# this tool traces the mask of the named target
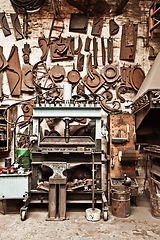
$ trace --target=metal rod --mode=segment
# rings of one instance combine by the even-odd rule
[[[153,18],[156,14],[160,12],[160,7],[155,11],[154,11],[152,15],[149,17]]]
[[[154,24],[152,28],[150,28],[150,32],[151,32],[160,25],[160,21],[158,21],[155,25]]]

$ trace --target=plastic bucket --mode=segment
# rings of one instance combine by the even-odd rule
[[[125,218],[130,216],[130,188],[126,186],[117,186],[119,187],[114,187],[111,191],[112,209],[112,214],[117,217]]]
[[[21,148],[17,149],[17,163],[21,164],[19,165],[25,168],[30,167],[30,160],[32,157],[30,150],[25,148],[23,149],[19,149]]]
[[[152,216],[157,217],[155,218],[160,218],[160,197],[156,196],[151,196],[151,212]]]

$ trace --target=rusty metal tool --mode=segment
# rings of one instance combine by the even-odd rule
[[[125,85],[121,85],[117,87],[116,90],[116,94],[117,98],[119,98],[121,103],[124,103],[125,102],[125,98],[120,94],[125,94],[127,91],[127,89]]]
[[[77,70],[79,71],[83,71],[84,61],[84,54],[79,53],[77,59]]]
[[[74,57],[72,50],[72,39],[71,37],[65,38],[59,37],[61,38],[58,38],[52,41],[52,44],[50,46],[51,60],[54,61],[58,61],[65,60],[63,59],[69,60],[73,59],[73,55]]]
[[[33,77],[32,70],[33,66],[29,64],[23,64],[22,67],[22,86],[21,90],[22,92],[26,92],[30,94],[32,94],[35,90],[35,88],[33,84]]]
[[[107,90],[105,90],[105,91],[101,93],[102,99],[101,103],[100,101],[101,106],[105,112],[109,113],[114,112],[119,112],[120,104],[119,102],[115,100],[111,102],[112,98],[113,100],[113,95],[111,91]]]
[[[82,40],[79,34],[78,41],[78,45],[77,49],[74,50],[74,54],[77,55],[81,52],[82,46]]]
[[[31,50],[30,45],[26,43],[25,45],[24,43],[24,48],[22,49],[23,55],[23,57],[24,63],[28,64],[30,60],[30,56]]]
[[[1,12],[0,15],[0,21],[1,27],[5,36],[6,37],[12,34],[11,33],[7,20],[7,19],[5,15],[5,12]]]
[[[101,70],[101,76],[103,77],[107,84],[112,85],[117,81],[118,81],[119,77],[119,72],[118,68],[112,65],[108,65],[104,66]]]
[[[19,96],[21,93],[21,70],[19,57],[18,52],[18,47],[14,45],[13,45],[11,49],[11,51],[8,60],[8,68],[7,66],[6,72],[8,80],[10,91],[11,95],[14,96]]]
[[[113,61],[113,40],[110,36],[107,40],[107,52],[108,62],[110,65]]]
[[[90,51],[90,48],[91,38],[89,38],[88,35],[85,41],[85,45],[84,50],[88,52]]]
[[[8,62],[7,62],[3,53],[3,48],[4,47],[0,46],[0,72],[8,66]]]
[[[42,56],[39,58],[43,61],[45,61],[46,60],[48,55],[49,47],[47,44],[47,40],[44,35],[38,38],[38,40],[39,47],[40,47],[42,52]]]
[[[105,82],[104,80],[98,72],[94,69],[93,70],[92,63],[92,57],[91,52],[87,57],[87,74],[82,80],[83,84],[93,93],[94,93],[100,89],[104,83]]]
[[[126,67],[124,66],[120,68],[121,72],[121,80],[122,84],[125,84],[127,88],[132,88],[131,82],[130,78],[131,72],[133,68],[129,67]]]
[[[26,10],[25,11],[23,15],[23,33],[25,38],[28,39],[29,35],[30,33],[31,35],[31,31],[28,30],[30,20],[28,18],[28,14]]]
[[[70,22],[69,31],[72,32],[87,33],[88,21],[88,16],[87,14],[79,13],[72,13],[70,17]]]
[[[145,77],[145,73],[144,72],[139,66],[135,66],[132,70],[130,76],[131,84],[133,88],[137,91],[139,90],[140,86],[141,86],[143,81],[144,81]]]
[[[22,49],[23,55],[24,64],[22,66],[22,86],[21,91],[24,92],[33,93],[35,90],[33,83],[32,67],[34,67],[29,63],[30,59],[30,55],[31,51],[30,45],[26,43],[25,45],[24,43],[24,48]]]
[[[110,19],[109,22],[109,28],[110,36],[115,35],[119,32],[119,25],[113,20],[115,19]]]
[[[106,61],[106,53],[104,41],[104,37],[101,37],[101,43],[102,57],[102,64],[105,65]]]
[[[103,25],[103,18],[94,18],[93,20],[93,24],[92,28],[91,35],[95,36],[99,36],[100,37],[102,31]]]
[[[11,13],[10,16],[11,16],[12,24],[14,29],[14,33],[17,41],[23,39],[24,38],[21,27],[20,23],[17,12],[15,15],[15,13]]]
[[[128,22],[122,26],[121,46],[120,51],[120,60],[124,60],[134,62],[136,49],[137,40],[137,36],[138,24],[133,24],[133,21],[130,21]]]
[[[98,45],[98,41],[97,43],[95,36],[93,39],[93,52],[94,64],[94,68],[97,68],[98,66],[97,57]]]

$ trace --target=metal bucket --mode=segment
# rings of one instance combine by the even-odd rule
[[[130,188],[127,186],[116,186],[118,187],[114,187],[111,191],[112,209],[112,214],[117,217],[125,218],[130,216]]]
[[[17,161],[20,165],[21,166],[25,168],[30,167],[30,164],[31,154],[30,150],[29,150],[25,148],[21,149],[20,148],[18,149],[17,150]],[[18,158],[19,157],[22,156],[22,158],[20,161]]]
[[[93,208],[89,208],[85,210],[87,211],[85,212],[86,214],[86,219],[89,221],[99,221],[101,217],[101,210],[97,208],[91,209]]]
[[[153,217],[160,218],[160,197],[158,196],[151,196],[151,213]]]

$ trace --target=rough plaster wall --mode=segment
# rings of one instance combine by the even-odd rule
[[[154,61],[148,60],[149,48],[145,48],[144,45],[147,34],[147,18],[149,14],[149,8],[153,2],[149,0],[147,1],[130,0],[124,10],[124,13],[118,16],[113,17],[120,27],[119,33],[113,37],[114,40],[113,45],[114,49],[113,50],[113,64],[120,68],[125,63],[126,66],[138,64],[142,67],[146,75],[149,70],[153,62]],[[22,49],[27,41],[31,48],[30,63],[33,65],[40,60],[41,52],[40,48],[38,46],[38,38],[42,33],[47,37],[49,36],[49,32],[53,16],[52,0],[47,0],[45,4],[40,11],[33,13],[29,13],[29,19],[31,20],[29,30],[31,30],[31,34],[27,40],[25,39],[18,41],[15,40],[14,32],[9,14],[15,12],[9,0],[1,0],[0,8],[0,12],[5,11],[6,15],[12,34],[8,37],[4,37],[2,30],[0,30],[0,45],[3,46],[3,51],[7,60],[12,46],[14,44],[18,47],[21,67],[23,63],[22,54]],[[136,56],[134,64],[119,60],[121,35],[122,25],[129,20],[129,19],[138,24],[138,32],[137,47]],[[62,0],[60,5],[58,0],[55,1],[59,4],[59,8],[60,12],[65,18],[64,24],[65,28],[61,36],[64,37],[71,35],[75,37],[75,49],[78,44],[78,33],[73,33],[69,32],[69,18],[71,12],[78,12],[77,9],[70,6],[63,0]],[[104,36],[105,40],[105,46],[107,46],[107,39],[109,36],[109,19],[114,15],[112,14],[104,16],[104,23],[102,32],[101,36]],[[138,175],[139,175],[138,179],[140,187],[139,191],[142,192],[142,187],[144,180],[144,168],[140,158],[140,163],[137,167]],[[80,34],[82,39],[83,43],[82,53],[86,56],[89,54],[84,51],[84,46],[85,40],[87,35],[93,38],[91,35],[92,23],[93,18],[89,18],[88,29],[87,34]],[[129,101],[123,104],[122,105],[122,110],[126,111],[130,111],[128,106],[134,98],[135,94],[134,92],[125,94],[125,98]],[[101,47],[100,38],[96,38],[98,39],[98,71],[103,67],[101,57]],[[10,93],[7,78],[4,72],[3,81],[3,92],[9,95]],[[73,61],[63,61],[63,66],[65,66],[66,73],[73,69]],[[159,39],[150,40],[150,44],[155,48],[156,54],[160,49]],[[15,102],[10,95],[10,99],[1,103],[3,104],[11,104]],[[48,55],[47,62],[47,66],[50,67],[58,63],[51,63],[50,59],[50,55]],[[81,77],[86,76],[86,57],[85,58],[84,70],[81,73]],[[15,100],[25,99],[29,97],[26,93],[22,95]],[[106,152],[106,140],[103,136],[103,148]],[[106,113],[102,110],[102,119],[106,121]],[[23,25],[23,16],[19,15],[21,25]],[[107,2],[112,4],[114,9],[115,1],[109,1]],[[0,165],[4,166],[3,157],[0,161]],[[11,157],[13,157],[13,143],[12,148],[10,152]],[[91,53],[93,49],[93,47],[91,43]],[[98,93],[102,92],[104,90],[102,88]],[[55,32],[52,33],[56,36],[58,34]],[[76,55],[74,60],[76,64]],[[85,93],[89,93],[87,89]],[[114,90],[114,98],[116,98]],[[142,157],[142,161],[144,160]]]

